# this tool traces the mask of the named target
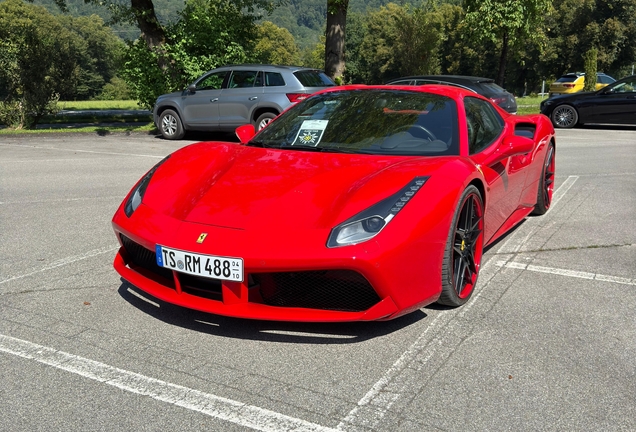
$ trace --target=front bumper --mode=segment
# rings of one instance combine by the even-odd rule
[[[374,240],[353,246],[330,249],[324,245],[328,232],[305,233],[302,237],[291,236],[295,241],[276,241],[272,233],[262,232],[249,234],[240,230],[183,222],[158,214],[142,205],[129,219],[119,210],[113,220],[113,226],[122,246],[115,257],[114,267],[121,276],[136,287],[160,300],[184,307],[215,314],[241,318],[288,321],[363,321],[392,319],[438,300],[441,280],[440,272],[443,245],[402,242],[398,239],[384,250]],[[157,244],[194,252],[243,258],[245,273],[242,283],[190,276],[157,266],[154,249]],[[208,234],[205,247],[193,241],[203,232]]]

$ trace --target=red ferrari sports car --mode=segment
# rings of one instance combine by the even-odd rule
[[[268,320],[315,321],[389,320],[435,302],[456,307],[466,302],[474,290],[480,268],[483,249],[530,214],[545,214],[551,203],[555,170],[555,141],[552,123],[543,115],[518,116],[508,114],[479,95],[451,86],[345,86],[323,91],[291,107],[256,135],[251,124],[236,129],[241,143],[205,142],[184,147],[159,162],[135,185],[113,217],[113,226],[121,245],[113,266],[133,286],[165,302],[220,315]]]

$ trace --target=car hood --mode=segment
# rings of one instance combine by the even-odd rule
[[[167,216],[188,222],[247,230],[285,227],[291,229],[328,229],[401,189],[416,176],[430,175],[452,160],[448,157],[431,158],[399,156],[359,155],[258,148],[229,143],[200,143],[185,148],[175,153],[157,170],[148,187],[142,203]]]

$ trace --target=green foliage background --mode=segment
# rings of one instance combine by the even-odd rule
[[[69,12],[63,15],[53,0],[36,0],[26,4],[19,0],[0,0],[0,55],[0,110],[1,122],[30,127],[43,115],[55,110],[55,99],[101,99],[135,97],[144,107],[151,107],[158,95],[184,88],[204,72],[221,64],[251,62],[296,64],[324,68],[324,40],[327,2],[323,0],[274,0],[277,4],[264,0],[153,0],[158,18],[165,31],[167,42],[159,49],[149,50],[137,28],[125,21],[115,24],[110,22],[114,8],[99,6],[97,0],[66,0]],[[597,49],[596,68],[617,78],[627,75],[636,61],[636,0],[417,0],[395,3],[384,0],[350,0],[346,36],[346,82],[381,83],[398,76],[434,73],[486,76],[496,79],[503,47],[509,48],[504,64],[503,86],[519,96],[538,92],[544,79],[548,82],[567,72],[586,70],[584,54]],[[128,0],[115,0],[115,6],[130,4]]]

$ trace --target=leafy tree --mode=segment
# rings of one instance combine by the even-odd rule
[[[242,5],[230,0],[189,0],[181,14],[178,22],[163,29],[165,41],[158,46],[150,46],[142,37],[130,45],[125,58],[122,74],[129,84],[133,93],[143,106],[151,108],[159,95],[184,88],[203,73],[220,65],[231,63],[243,63],[253,58],[253,42],[256,36],[255,16],[243,13]]]
[[[487,40],[498,44],[500,48],[498,72],[496,80],[499,85],[504,85],[505,71],[510,49],[538,36],[536,28],[540,26],[544,17],[550,11],[551,0],[465,0],[466,15],[465,20],[468,28],[474,31],[474,36],[479,40],[483,41]]]
[[[364,14],[357,12],[348,14],[347,20],[347,36],[345,44],[346,62],[345,76],[347,83],[366,83],[368,61],[363,57],[360,50],[362,43],[367,31],[367,23]]]
[[[84,48],[81,56],[78,60],[80,64],[80,75],[78,85],[73,93],[59,95],[63,100],[88,99],[96,97],[102,90],[103,86],[115,77],[120,66],[125,46],[122,40],[114,34],[112,30],[106,26],[101,18],[96,15],[81,17],[74,17],[66,15],[62,15],[57,17],[60,22],[66,29],[79,35],[83,41]]]
[[[26,4],[19,0],[6,0],[0,4],[0,95],[2,99],[0,110],[0,122],[19,128],[34,128],[42,116],[56,111],[56,104],[60,94],[73,91],[81,69],[78,61],[84,48],[82,39],[75,33],[69,31],[53,16],[41,7]]]
[[[300,51],[294,40],[293,36],[287,29],[281,28],[269,21],[265,21],[258,26],[258,32],[255,50],[256,60],[262,63],[278,64],[285,65],[297,65],[301,63]]]
[[[554,0],[555,12],[548,17],[546,24],[547,40],[545,58],[542,63],[545,68],[544,75],[555,77],[568,72],[581,71],[584,67],[583,53],[592,48],[598,48],[598,70],[620,77],[628,71],[636,58],[636,44],[632,41],[636,40],[636,0]]]
[[[367,72],[362,74],[366,83],[382,83],[389,79],[407,75],[439,73],[438,49],[440,40],[440,33],[432,13],[419,8],[412,10],[407,6],[402,7],[390,2],[388,5],[368,14],[366,25],[366,33],[361,43],[359,53],[361,58],[359,66]]]
[[[121,78],[117,77],[113,77],[108,83],[104,85],[100,94],[95,99],[102,100],[129,100],[133,98],[133,95],[129,87],[125,81]]]
[[[322,69],[324,66],[325,50],[325,36],[321,36],[320,41],[313,46],[305,49],[302,53],[302,65],[308,67],[319,69]]]
[[[594,48],[592,48],[584,54],[585,70],[584,91],[593,91],[596,89],[597,73],[597,53],[598,51]]]

